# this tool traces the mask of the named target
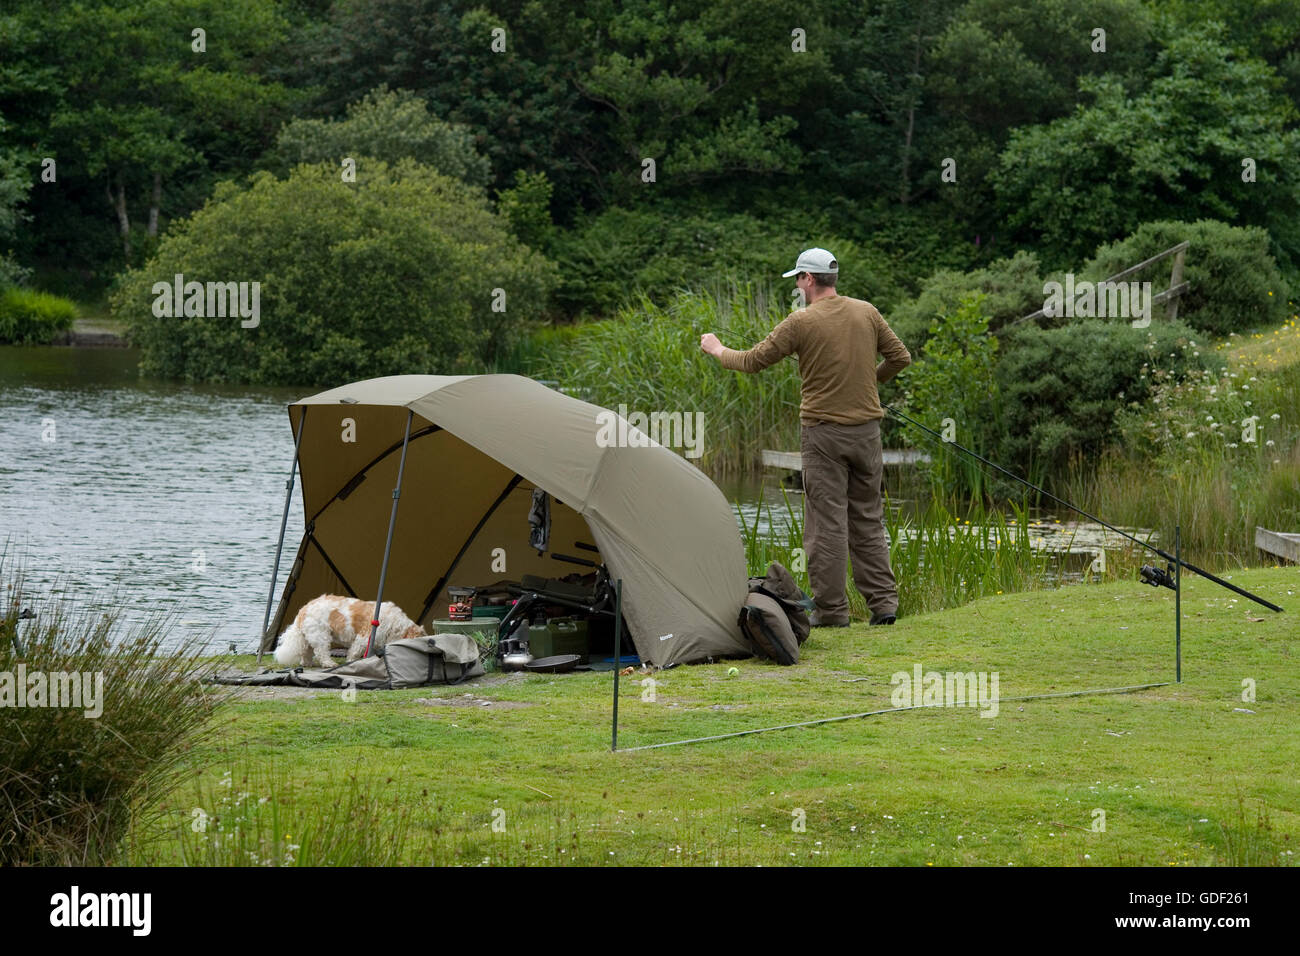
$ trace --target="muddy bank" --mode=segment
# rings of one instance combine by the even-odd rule
[[[124,348],[130,346],[124,334],[124,328],[121,323],[92,319],[76,319],[72,329],[51,343],[56,346],[75,347],[109,347]]]

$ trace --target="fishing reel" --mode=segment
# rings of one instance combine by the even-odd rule
[[[1143,565],[1140,570],[1141,581],[1154,587],[1162,586],[1177,591],[1175,580],[1173,563],[1168,563],[1166,569],[1162,569],[1149,565]]]

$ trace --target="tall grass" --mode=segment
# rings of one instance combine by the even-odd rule
[[[492,373],[519,374],[530,376],[545,382],[559,382],[562,376],[561,367],[567,350],[580,337],[585,326],[577,325],[560,325],[556,326],[536,325],[510,341],[506,346],[499,350],[494,361],[485,371]]]
[[[900,613],[915,614],[958,606],[981,597],[1042,587],[1049,583],[1052,561],[1048,555],[1032,546],[1027,511],[1011,503],[1009,515],[974,506],[964,518],[940,502],[931,502],[918,514],[908,518],[890,508],[886,512],[886,524],[891,543],[890,564],[899,583]]]
[[[1214,570],[1255,565],[1261,559],[1255,544],[1256,526],[1291,532],[1300,528],[1300,444],[1296,445],[1274,466],[1243,475],[1239,464],[1209,455],[1173,478],[1162,475],[1146,461],[1119,456],[1106,459],[1093,473],[1077,476],[1070,493],[1092,510],[1117,523],[1139,525],[1154,529],[1170,551],[1176,524],[1180,527],[1185,559]]]
[[[1300,360],[1274,368],[1267,353],[1224,375],[1206,375],[1157,385],[1152,403],[1126,411],[1121,419],[1128,438],[1124,452],[1108,455],[1092,470],[1079,469],[1069,483],[1068,496],[1111,521],[1154,528],[1165,542],[1172,542],[1175,524],[1181,526],[1183,545],[1192,562],[1218,569],[1256,564],[1260,558],[1254,542],[1256,526],[1285,531],[1300,530]],[[1255,442],[1245,440],[1243,421],[1256,418]]]
[[[45,599],[24,590],[22,569],[6,566],[7,549],[0,553],[0,579],[5,587],[0,616],[0,677],[70,674],[101,676],[102,714],[88,717],[86,707],[12,706],[0,710],[0,865],[93,865],[109,862],[135,808],[164,796],[182,779],[185,756],[207,731],[213,704],[201,683],[200,649],[176,655],[163,654],[161,644],[172,620],[158,615],[123,631],[118,616],[60,597]],[[29,607],[36,618],[24,620],[19,613]]]
[[[74,302],[48,293],[16,287],[11,287],[0,291],[0,344],[33,345],[48,344],[71,329],[77,316],[77,307]]]
[[[1280,865],[1286,862],[1286,850],[1284,842],[1279,840],[1266,806],[1261,804],[1255,811],[1253,818],[1247,813],[1245,801],[1238,786],[1235,793],[1235,806],[1230,806],[1219,814],[1224,821],[1217,824],[1222,849],[1223,865],[1236,867]]]
[[[736,476],[756,469],[762,448],[798,448],[800,383],[796,363],[787,360],[754,376],[725,370],[698,348],[701,335],[715,332],[726,346],[746,350],[761,340],[789,313],[788,305],[770,287],[721,282],[698,293],[681,292],[664,307],[643,296],[618,311],[612,318],[575,327],[575,331],[538,341],[516,357],[533,377],[557,379],[567,391],[607,408],[625,404],[630,411],[704,413],[703,456],[695,463],[714,477]]]

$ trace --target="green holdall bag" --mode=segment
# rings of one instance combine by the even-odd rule
[[[757,653],[784,665],[791,665],[798,662],[800,645],[806,640],[810,631],[808,610],[812,600],[799,589],[790,572],[778,562],[771,562],[766,576],[749,578],[749,593],[738,617],[741,631]]]

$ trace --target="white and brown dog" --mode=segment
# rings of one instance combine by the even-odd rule
[[[375,602],[328,594],[315,598],[300,609],[293,623],[280,636],[274,655],[280,666],[292,667],[306,665],[313,655],[318,667],[330,667],[334,664],[330,654],[331,648],[347,649],[347,661],[354,661],[362,656],[371,632]],[[390,641],[426,635],[424,629],[408,618],[398,606],[385,601],[382,610],[375,645],[380,648]]]

